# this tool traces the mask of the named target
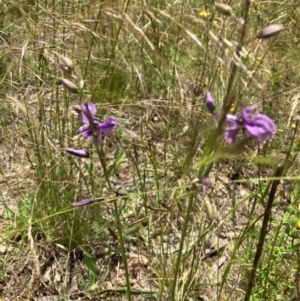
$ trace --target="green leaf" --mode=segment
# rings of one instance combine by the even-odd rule
[[[86,286],[86,282],[83,277],[82,274],[78,273],[80,274],[77,274],[79,280],[82,284],[85,288]]]
[[[97,267],[95,257],[87,253],[85,253],[84,260],[84,262],[89,272],[90,280],[92,284],[98,283],[97,282]]]

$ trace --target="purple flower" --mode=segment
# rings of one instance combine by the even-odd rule
[[[109,117],[102,123],[96,120],[93,120],[93,125],[95,132],[96,130],[96,135],[98,144],[101,144],[104,136],[110,136],[118,125],[116,118],[111,116],[112,117]],[[91,125],[90,124],[86,124],[82,126],[81,126],[76,133],[88,138],[93,138],[93,134]]]
[[[210,113],[213,113],[215,109],[215,102],[213,98],[211,93],[209,92],[208,91],[206,95],[206,99],[205,103],[207,108]]]
[[[237,137],[238,133],[240,129],[245,129],[248,135],[254,139],[258,141],[265,141],[270,139],[276,131],[277,129],[274,121],[267,116],[263,114],[256,114],[251,116],[252,112],[255,110],[256,106],[252,106],[245,108],[242,107],[241,112],[239,116],[228,114],[226,119],[228,126],[225,132],[225,140],[229,143],[234,143]]]
[[[85,103],[87,104],[73,106],[73,108],[79,115],[80,121],[85,124],[80,127],[76,133],[81,135],[87,138],[93,138],[93,129],[95,130],[97,141],[100,145],[102,143],[104,136],[110,136],[118,125],[117,119],[114,117],[109,117],[103,122],[98,121],[95,116],[97,110],[94,104],[90,102]]]
[[[263,114],[256,114],[247,122],[246,127],[245,125],[248,134],[256,140],[259,141],[265,141],[271,139],[271,138],[276,131],[277,129],[275,124],[272,119],[271,119],[267,116]]]
[[[84,158],[88,158],[89,156],[89,152],[84,150],[77,149],[71,148],[66,148],[65,151],[68,152],[68,153],[78,157]]]

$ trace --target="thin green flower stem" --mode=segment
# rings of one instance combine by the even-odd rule
[[[111,53],[109,60],[108,65],[105,70],[105,74],[104,78],[105,78],[104,86],[106,85],[107,77],[108,73],[113,62],[115,57],[117,46],[122,27],[123,27],[124,19],[122,18],[120,22],[119,26],[117,30],[116,36],[114,39],[115,42],[114,43],[112,48]],[[127,0],[127,2],[123,3],[122,11],[123,15],[127,12],[129,5],[131,0]],[[98,85],[99,81],[100,83],[100,78],[94,88],[95,90]]]
[[[245,8],[244,19],[244,26],[243,24],[242,29],[240,37],[240,46],[244,45],[243,44],[246,33],[246,27],[248,22],[249,12],[250,6],[252,1],[250,0],[246,0]]]
[[[199,130],[198,130],[200,126],[200,119],[199,119],[193,127],[193,133],[192,138],[190,141],[189,150],[185,158],[184,164],[183,165],[183,169],[181,178],[185,178],[186,176],[190,171],[192,161],[195,154],[197,150],[197,143],[199,134]]]
[[[255,281],[256,277],[256,273],[262,253],[265,240],[268,230],[269,223],[274,200],[276,195],[277,188],[280,181],[279,179],[272,181],[271,189],[269,194],[268,201],[264,213],[262,225],[260,235],[258,242],[254,259],[250,273],[245,294],[244,301],[249,301],[251,296],[252,291]],[[278,166],[274,174],[275,177],[280,177],[284,175],[285,168],[285,164]]]
[[[131,296],[131,292],[129,274],[128,269],[127,258],[125,248],[125,244],[123,235],[122,230],[122,226],[120,217],[120,213],[118,209],[118,206],[117,201],[114,197],[113,201],[114,209],[116,220],[116,225],[118,233],[118,237],[121,249],[122,259],[125,271],[126,287],[127,300],[130,301],[132,300]],[[97,132],[94,126],[93,120],[91,115],[88,109],[88,107],[86,104],[86,115],[89,121],[90,126],[93,134],[93,140],[99,160],[103,170],[106,181],[111,192],[114,192],[110,182],[105,160],[105,155],[102,145],[100,148],[99,146],[97,136]]]
[[[128,268],[127,259],[125,248],[125,244],[123,235],[122,230],[122,226],[120,217],[120,213],[118,209],[118,206],[117,201],[114,197],[113,202],[116,220],[116,225],[118,233],[118,237],[120,244],[123,263],[125,272],[126,286],[126,292],[128,301],[131,301],[131,292],[129,274]],[[98,156],[104,172],[105,178],[111,192],[112,191],[113,193],[113,189],[110,182],[108,174],[104,157],[104,152],[102,146],[100,149],[96,139],[94,138],[95,143]]]
[[[189,199],[188,204],[187,210],[185,218],[181,235],[180,243],[176,263],[171,291],[171,296],[170,301],[175,301],[177,283],[178,277],[180,270],[181,261],[183,250],[184,242],[186,235],[189,221],[189,217],[191,213],[193,207],[195,195],[196,195],[196,192],[191,194]]]
[[[87,58],[86,65],[85,67],[84,74],[83,78],[85,79],[87,74],[89,63],[91,57],[91,53],[95,38],[94,39],[93,35],[89,46]],[[100,17],[102,10],[102,3],[101,3],[99,8],[98,13],[93,31],[96,32],[99,22]]]
[[[182,232],[181,231],[180,243],[175,268],[173,281],[171,291],[171,301],[175,301],[176,290],[179,271],[181,263],[181,261],[183,250],[184,243],[187,231],[189,219],[194,202],[194,200],[196,192],[191,194],[189,198],[188,206],[185,217]],[[184,178],[187,174],[190,168],[191,163],[193,157],[195,153],[195,147],[197,142],[198,134],[198,121],[194,127],[195,131],[192,139],[190,143],[189,151],[185,159],[183,170],[182,178]],[[199,174],[203,174],[205,166],[202,166],[199,171]]]

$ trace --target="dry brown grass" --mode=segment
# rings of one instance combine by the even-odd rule
[[[233,61],[239,64],[232,95],[235,103],[255,103],[276,120],[279,130],[275,138],[260,148],[253,144],[247,155],[253,157],[259,154],[284,158],[285,147],[292,138],[290,127],[298,113],[296,108],[298,99],[297,24],[299,17],[298,2],[259,3],[252,7],[248,26],[249,32],[241,56],[235,54],[240,28],[234,20],[217,14],[211,6],[190,1],[184,4],[151,1],[147,6],[141,2],[50,1],[38,1],[13,1],[5,3],[1,17],[2,53],[0,57],[1,98],[0,131],[1,170],[0,188],[3,207],[17,208],[20,201],[26,198],[29,192],[35,192],[47,204],[53,202],[51,191],[56,189],[67,204],[72,202],[72,194],[80,196],[91,188],[106,197],[106,201],[85,210],[76,217],[87,224],[92,220],[92,226],[74,252],[61,242],[69,240],[64,224],[71,223],[71,217],[60,212],[65,206],[60,207],[57,214],[64,217],[55,224],[50,222],[51,210],[45,216],[25,215],[21,223],[19,216],[5,215],[1,221],[1,235],[4,248],[0,271],[0,296],[10,300],[39,300],[46,295],[67,296],[74,300],[125,300],[125,278],[115,226],[106,212],[110,210],[112,195],[102,179],[104,174],[98,163],[87,161],[82,174],[74,171],[74,163],[61,155],[61,150],[69,144],[88,145],[72,138],[75,126],[68,107],[88,98],[97,104],[100,116],[115,115],[120,122],[119,131],[106,143],[106,158],[108,166],[116,165],[111,181],[121,207],[132,290],[140,293],[132,300],[144,300],[142,293],[154,292],[152,300],[168,300],[191,183],[196,174],[193,167],[201,156],[203,144],[215,125],[212,118],[203,108],[203,97],[207,89],[212,90],[220,108],[226,91]],[[212,192],[199,188],[189,225],[178,282],[177,300],[199,299],[218,300],[242,300],[261,223],[258,217],[264,212],[263,183],[232,184],[231,179],[266,177],[270,176],[270,169],[253,166],[244,157],[224,160],[216,163],[211,175],[217,182],[216,189]],[[292,295],[299,270],[288,270],[296,264],[297,252],[281,255],[283,264],[270,250],[272,245],[284,250],[291,242],[289,237],[281,236],[283,223],[270,226],[270,238],[262,264],[272,268],[272,276],[264,278],[264,268],[259,274],[256,298],[276,299]],[[76,68],[72,79],[77,85],[84,79],[84,96],[71,95],[55,82],[63,75],[58,63],[62,54],[72,59]],[[273,42],[254,39],[256,31],[273,20],[286,24],[286,30]],[[286,187],[284,182],[274,214],[274,220],[281,221],[296,183]],[[201,132],[196,144],[187,178],[181,179],[185,153],[189,152],[196,122]],[[93,255],[97,269],[98,285],[90,283],[90,271],[84,259],[84,252]],[[37,159],[37,149],[45,160],[45,165],[54,160],[43,177],[38,177],[36,168],[41,168]],[[204,205],[205,199],[213,204],[215,214],[212,221],[206,216]],[[212,14],[207,18],[199,17],[199,12],[206,9]],[[232,4],[237,13],[243,10],[239,1]],[[294,162],[291,177],[298,174],[298,163]],[[86,280],[86,287],[80,280],[78,273]],[[56,167],[59,178],[52,178]],[[61,164],[67,172],[59,174]],[[39,218],[45,218],[47,223],[40,223]],[[276,288],[270,280],[279,284]]]

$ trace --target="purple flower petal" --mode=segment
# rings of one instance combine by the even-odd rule
[[[243,125],[243,121],[240,116],[237,116],[229,114],[226,116],[226,120],[228,124],[228,126],[225,131],[225,135],[224,138],[227,142],[231,144],[234,143],[237,137],[239,131],[242,127]]]
[[[86,124],[82,126],[77,130],[76,134],[80,135],[87,138],[93,138],[93,136],[91,128],[89,124]]]
[[[245,127],[248,134],[256,140],[259,141],[265,141],[270,139],[276,131],[277,129],[275,124],[274,121],[267,116],[263,114],[257,114],[247,121]]]
[[[230,144],[234,143],[237,137],[238,133],[240,129],[239,127],[237,128],[233,128],[230,127],[226,128],[225,132],[224,139]]]
[[[244,108],[242,106],[241,111],[241,117],[245,120],[250,117],[248,116],[256,109],[256,105],[254,105]]]
[[[113,132],[117,126],[118,124],[117,120],[116,118],[111,116],[112,117],[109,117],[102,123],[98,126],[98,129],[107,136],[110,136]]]
[[[88,205],[94,202],[94,199],[90,197],[88,198],[80,200],[82,201],[72,203],[72,206],[75,207],[80,207]]]
[[[88,117],[90,114],[90,118],[93,120],[97,111],[97,110],[94,104],[90,102],[84,103],[86,104],[81,105],[81,113],[79,113],[79,118],[82,123],[86,123],[87,124],[89,123],[89,119]]]
[[[76,134],[78,134],[84,137],[89,138],[93,138],[93,133],[91,127],[91,125],[90,124],[86,124],[82,126],[77,130]],[[98,129],[101,124],[100,122],[94,120],[94,127],[97,132]]]
[[[226,121],[231,127],[240,128],[241,119],[240,116],[230,115],[232,114],[227,114],[226,119]]]
[[[65,151],[68,152],[68,153],[78,157],[84,158],[88,158],[89,156],[89,152],[85,150],[70,148],[66,148]]]

